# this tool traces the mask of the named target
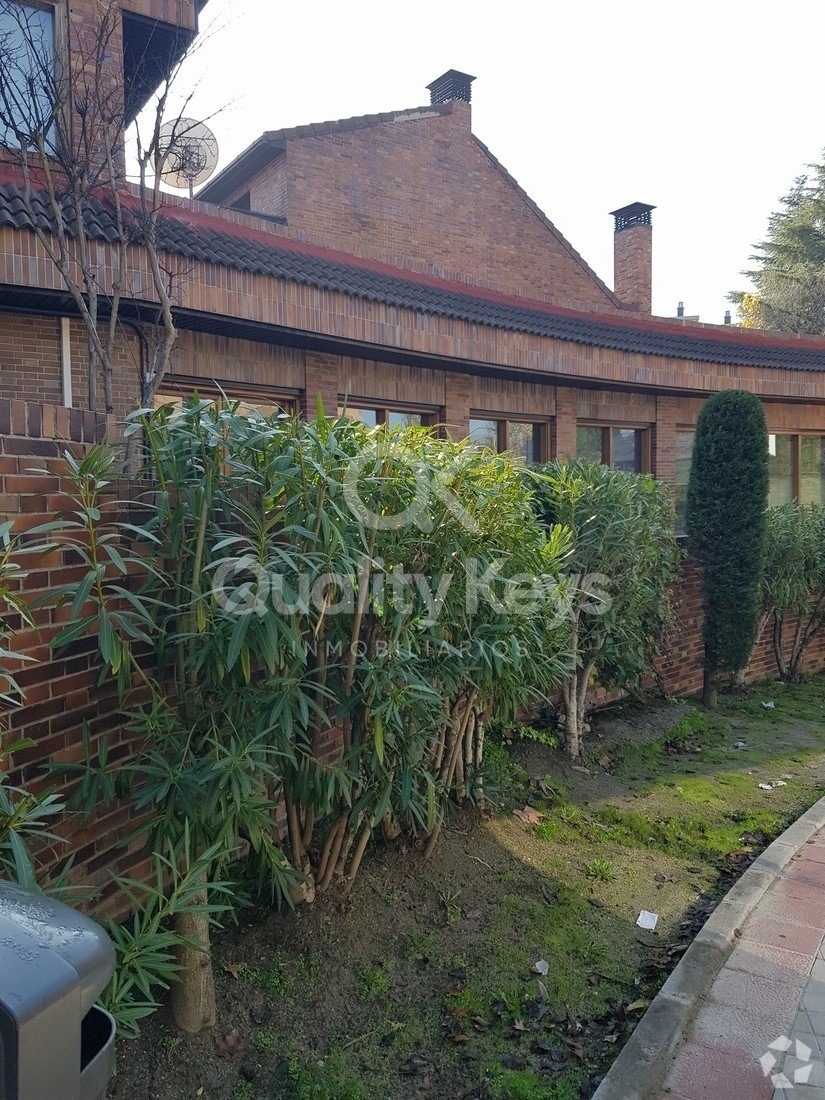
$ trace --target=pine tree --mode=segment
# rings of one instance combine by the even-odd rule
[[[763,407],[757,397],[744,391],[726,391],[713,395],[702,409],[697,424],[687,496],[687,527],[690,551],[703,569],[705,676],[705,704],[715,706],[716,680],[720,671],[736,672],[746,667],[755,640],[759,619],[758,595],[764,558],[768,480],[768,447]]]
[[[764,327],[783,331],[819,334],[825,332],[825,164],[810,165],[810,173],[796,178],[790,192],[781,199],[781,208],[770,216],[766,240],[754,246],[757,251],[750,257],[759,266],[745,272],[756,288],[758,301],[754,310],[753,296],[743,292],[733,292],[728,297],[739,306],[740,317],[748,327]]]

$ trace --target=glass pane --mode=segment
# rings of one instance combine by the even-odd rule
[[[267,402],[248,400],[241,400],[239,404],[239,412],[248,414],[253,413],[257,413],[264,417],[269,417],[276,414],[290,413],[292,410],[290,403],[276,404]]]
[[[360,421],[369,427],[376,427],[378,420],[378,410],[358,408],[351,406],[347,406],[346,409],[342,408],[339,409],[339,415],[346,416],[351,419]]]
[[[580,426],[577,430],[577,457],[588,461],[599,462],[604,462],[604,428]]]
[[[691,432],[676,432],[675,447],[676,454],[675,461],[675,502],[677,517],[676,530],[682,533],[685,529],[687,492],[695,433]]]
[[[493,450],[498,450],[498,421],[494,420],[487,420],[471,419],[469,423],[469,438],[474,442],[482,446],[486,446]]]
[[[0,50],[2,54],[3,78],[2,97],[0,101],[0,144],[18,148],[22,141],[34,149],[38,133],[45,135],[48,148],[55,149],[54,97],[51,92],[54,66],[54,46],[53,15],[52,11],[21,4],[3,4],[0,14]]]
[[[390,411],[387,415],[387,425],[391,428],[403,428],[415,426],[421,426],[422,422],[421,414]]]
[[[515,462],[527,464],[537,464],[540,460],[538,451],[539,427],[531,423],[508,422],[508,448]]]
[[[794,499],[794,448],[793,443],[794,437],[786,435],[769,435],[769,495],[768,502],[771,507],[789,502]]]
[[[642,471],[642,450],[643,432],[639,429],[629,429],[613,428],[613,435],[613,467],[627,472],[638,473]]]
[[[807,504],[812,503],[825,504],[825,437],[802,436],[801,441],[801,469],[800,474],[801,504]]]

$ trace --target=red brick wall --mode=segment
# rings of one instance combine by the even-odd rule
[[[286,216],[290,232],[357,255],[378,258],[405,268],[446,274],[536,298],[546,297],[581,307],[615,311],[616,303],[575,251],[543,219],[471,135],[469,104],[456,101],[417,112],[398,112],[393,119],[306,136],[288,137],[287,152],[236,192],[251,190],[253,210]]]
[[[17,314],[0,314],[0,397],[55,404],[59,404],[63,401],[60,353],[60,319]]]
[[[652,293],[652,227],[648,225],[636,225],[619,231],[614,234],[614,286],[616,294],[622,301],[645,313],[651,313]]]
[[[111,758],[116,761],[129,755],[130,748],[119,713],[114,684],[99,685],[95,639],[81,639],[69,645],[58,657],[52,657],[49,645],[67,614],[44,607],[33,612],[36,627],[19,630],[12,642],[14,650],[31,656],[34,663],[22,665],[17,678],[26,695],[22,706],[0,715],[0,729],[8,727],[12,741],[25,737],[35,741],[34,747],[19,751],[14,757],[15,779],[35,788],[43,782],[41,764],[46,761],[77,761],[82,757],[82,724],[87,723],[93,741],[105,732],[112,747]],[[67,505],[62,493],[68,488],[64,451],[68,449],[78,458],[113,426],[110,420],[77,410],[0,398],[0,516],[14,520],[14,531],[21,534],[53,517],[56,510]],[[94,907],[101,911],[112,907],[111,872],[142,873],[141,859],[134,853],[117,848],[129,825],[127,809],[100,811],[84,826],[75,815],[68,815],[52,830],[67,843],[57,843],[41,854],[45,862],[62,863],[72,851],[76,854],[72,880],[100,888],[103,894]],[[25,553],[25,545],[16,559],[28,573],[23,589],[30,600],[54,586],[79,580],[85,568],[69,562],[63,553],[43,554]]]
[[[227,197],[223,205],[231,206],[240,198],[250,193],[250,212],[258,212],[281,217],[287,217],[287,183],[288,179],[286,153],[284,153]]]
[[[702,687],[703,647],[702,641],[703,611],[700,568],[692,559],[685,559],[680,583],[674,595],[676,604],[676,625],[668,654],[661,662],[660,668],[666,690],[671,694],[687,694],[700,691]],[[772,642],[771,626],[769,623],[756,645],[746,675],[747,682],[765,679],[776,679],[778,675]],[[811,644],[806,656],[805,671],[812,672],[825,670],[825,632]]]
[[[64,399],[62,377],[61,342],[61,322],[59,318],[26,314],[0,313],[0,397],[62,406]],[[116,415],[121,418],[137,404],[139,393],[140,348],[138,338],[131,330],[121,327],[116,347],[113,375],[113,397]],[[76,408],[88,409],[88,355],[84,328],[79,321],[72,321],[70,328],[70,345],[72,368],[72,405]],[[102,381],[98,380],[98,407],[103,408]]]

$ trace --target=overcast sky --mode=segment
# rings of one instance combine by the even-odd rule
[[[450,67],[473,74],[473,129],[602,278],[612,286],[612,209],[637,200],[654,204],[654,312],[673,316],[678,301],[704,321],[721,323],[729,290],[748,286],[740,274],[780,197],[825,147],[825,105],[822,62],[825,7],[821,1],[701,0],[681,4],[666,0],[546,0],[542,3],[457,0],[403,4],[379,1],[284,3],[279,0],[209,0],[200,25],[218,25],[191,64],[201,83],[192,110],[204,117],[234,96],[234,105],[213,119],[223,167],[264,130],[427,104],[426,84]]]

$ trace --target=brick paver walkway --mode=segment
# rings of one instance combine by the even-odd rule
[[[674,1058],[664,1085],[663,1100],[825,1100],[825,829],[806,844],[762,898],[740,931],[741,935],[705,999],[692,1026]],[[767,1077],[759,1060],[768,1052],[777,1060]],[[783,1036],[793,1042],[787,1053],[772,1045]]]

